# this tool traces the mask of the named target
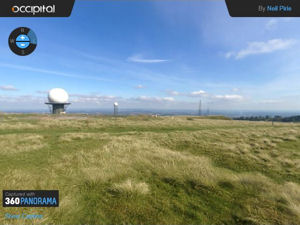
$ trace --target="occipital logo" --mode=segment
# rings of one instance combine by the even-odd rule
[[[37,14],[41,14],[45,13],[52,14],[56,12],[56,10],[55,5],[51,5],[47,6],[44,5],[40,6],[28,6],[22,5],[24,6],[13,6],[11,9],[13,13],[31,14],[33,15]]]

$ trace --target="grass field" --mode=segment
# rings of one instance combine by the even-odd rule
[[[71,115],[56,117],[41,115],[0,115],[0,189],[47,190],[56,189],[60,190],[60,208],[0,208],[0,224],[169,224],[300,224],[300,124],[279,123],[253,122],[227,120],[223,118],[171,117],[160,117],[156,118],[145,116],[114,117]],[[25,213],[43,215],[43,219],[27,220],[5,219],[5,213],[16,214]]]

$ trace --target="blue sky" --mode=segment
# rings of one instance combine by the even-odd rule
[[[76,1],[71,18],[0,18],[0,111],[19,109],[43,109],[47,91],[52,88],[59,87],[66,89],[70,95],[73,109],[94,108],[111,108],[113,102],[118,101],[121,107],[128,108],[183,109],[196,109],[199,98],[212,109],[257,110],[300,110],[300,65],[299,61],[300,51],[300,18],[231,18],[228,14],[225,1]],[[7,40],[11,31],[20,26],[25,26],[34,30],[38,38],[38,47],[32,55],[24,57],[14,55],[8,47]]]

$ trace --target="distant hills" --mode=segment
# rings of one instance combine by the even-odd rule
[[[269,116],[260,116],[242,117],[234,118],[235,120],[239,120],[256,121],[266,121],[283,122],[300,122],[300,115],[296,116],[292,116],[288,117],[276,116],[273,117]]]

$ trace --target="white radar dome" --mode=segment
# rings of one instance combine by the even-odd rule
[[[61,104],[68,103],[69,97],[68,93],[63,89],[59,88],[53,88],[55,89],[51,89],[48,94],[48,99],[50,103],[56,103]]]
[[[119,105],[117,101],[116,103],[115,101],[114,106],[118,106]]]

